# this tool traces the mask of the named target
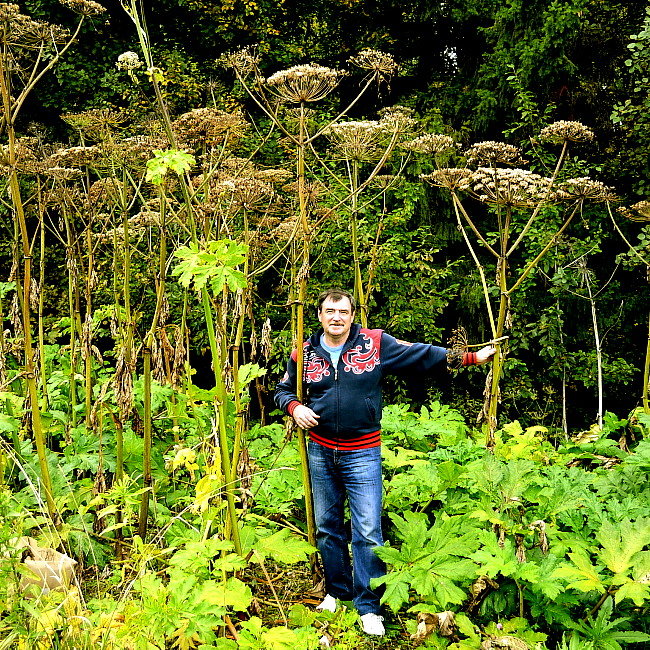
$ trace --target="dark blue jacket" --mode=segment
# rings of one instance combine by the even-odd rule
[[[313,429],[314,433],[323,437],[340,439],[353,438],[376,432],[380,429],[382,407],[381,380],[386,375],[408,371],[413,374],[425,373],[446,362],[446,349],[423,343],[410,343],[396,339],[381,330],[364,329],[357,324],[353,324],[336,368],[332,367],[329,355],[320,344],[322,329],[304,343],[304,403],[320,416],[318,426]],[[296,351],[294,350],[288,362],[287,372],[276,388],[275,401],[279,408],[289,413],[298,400],[296,394]]]

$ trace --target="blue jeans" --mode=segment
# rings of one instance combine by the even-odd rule
[[[378,613],[380,609],[380,592],[370,589],[370,579],[385,575],[385,565],[374,552],[375,548],[383,545],[381,525],[382,494],[381,447],[352,451],[341,451],[328,448],[313,442],[308,442],[308,452],[317,536],[317,544],[323,562],[327,594],[342,600],[352,600],[359,614]],[[352,536],[352,565],[348,549],[348,537],[344,523],[344,507],[346,496],[350,507]]]

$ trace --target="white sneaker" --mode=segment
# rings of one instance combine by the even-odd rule
[[[336,612],[337,607],[337,603],[335,598],[328,594],[327,593],[323,600],[316,608],[317,611],[328,611],[333,613]]]
[[[367,634],[379,636],[383,636],[385,633],[385,629],[383,623],[383,617],[373,613],[368,613],[360,616],[363,631]]]

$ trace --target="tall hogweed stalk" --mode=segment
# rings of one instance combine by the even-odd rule
[[[616,230],[629,248],[628,261],[634,264],[640,264],[646,267],[647,280],[650,280],[650,259],[647,255],[647,248],[644,235],[639,237],[639,242],[636,246],[630,242],[618,223],[610,208],[609,215]],[[648,331],[643,374],[642,393],[641,398],[643,410],[646,415],[650,415],[650,315],[648,321]],[[650,221],[650,200],[641,200],[629,207],[622,206],[617,210],[626,218],[634,222],[646,223]]]
[[[512,321],[511,306],[512,297],[528,278],[542,259],[552,248],[587,202],[611,202],[615,198],[610,190],[600,182],[587,177],[562,178],[561,171],[567,159],[570,144],[588,142],[594,138],[593,132],[579,122],[560,121],[543,128],[538,141],[560,145],[561,149],[551,176],[544,176],[516,166],[523,163],[520,148],[505,143],[489,141],[474,144],[465,153],[466,166],[462,167],[440,167],[431,173],[422,175],[423,180],[436,187],[442,188],[450,194],[457,223],[480,275],[493,340],[497,342],[497,350],[487,382],[483,415],[486,421],[486,444],[491,449],[494,445],[499,397],[499,384],[507,351],[507,343],[499,343],[510,330]],[[433,134],[421,137],[412,144],[415,150],[433,157],[453,150],[456,146],[451,137]],[[513,268],[513,255],[527,239],[541,230],[544,234],[536,252],[519,268]],[[498,296],[497,304],[493,305],[488,278],[476,248],[476,243],[493,258],[495,266],[493,292]],[[467,198],[483,204],[491,217],[482,228],[477,217],[481,212],[468,207]]]

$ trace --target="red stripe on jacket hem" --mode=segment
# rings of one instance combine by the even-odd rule
[[[377,447],[381,445],[381,431],[377,431],[360,437],[343,439],[331,439],[320,436],[309,430],[309,437],[312,442],[316,443],[328,448],[347,451],[351,451],[367,449]]]

